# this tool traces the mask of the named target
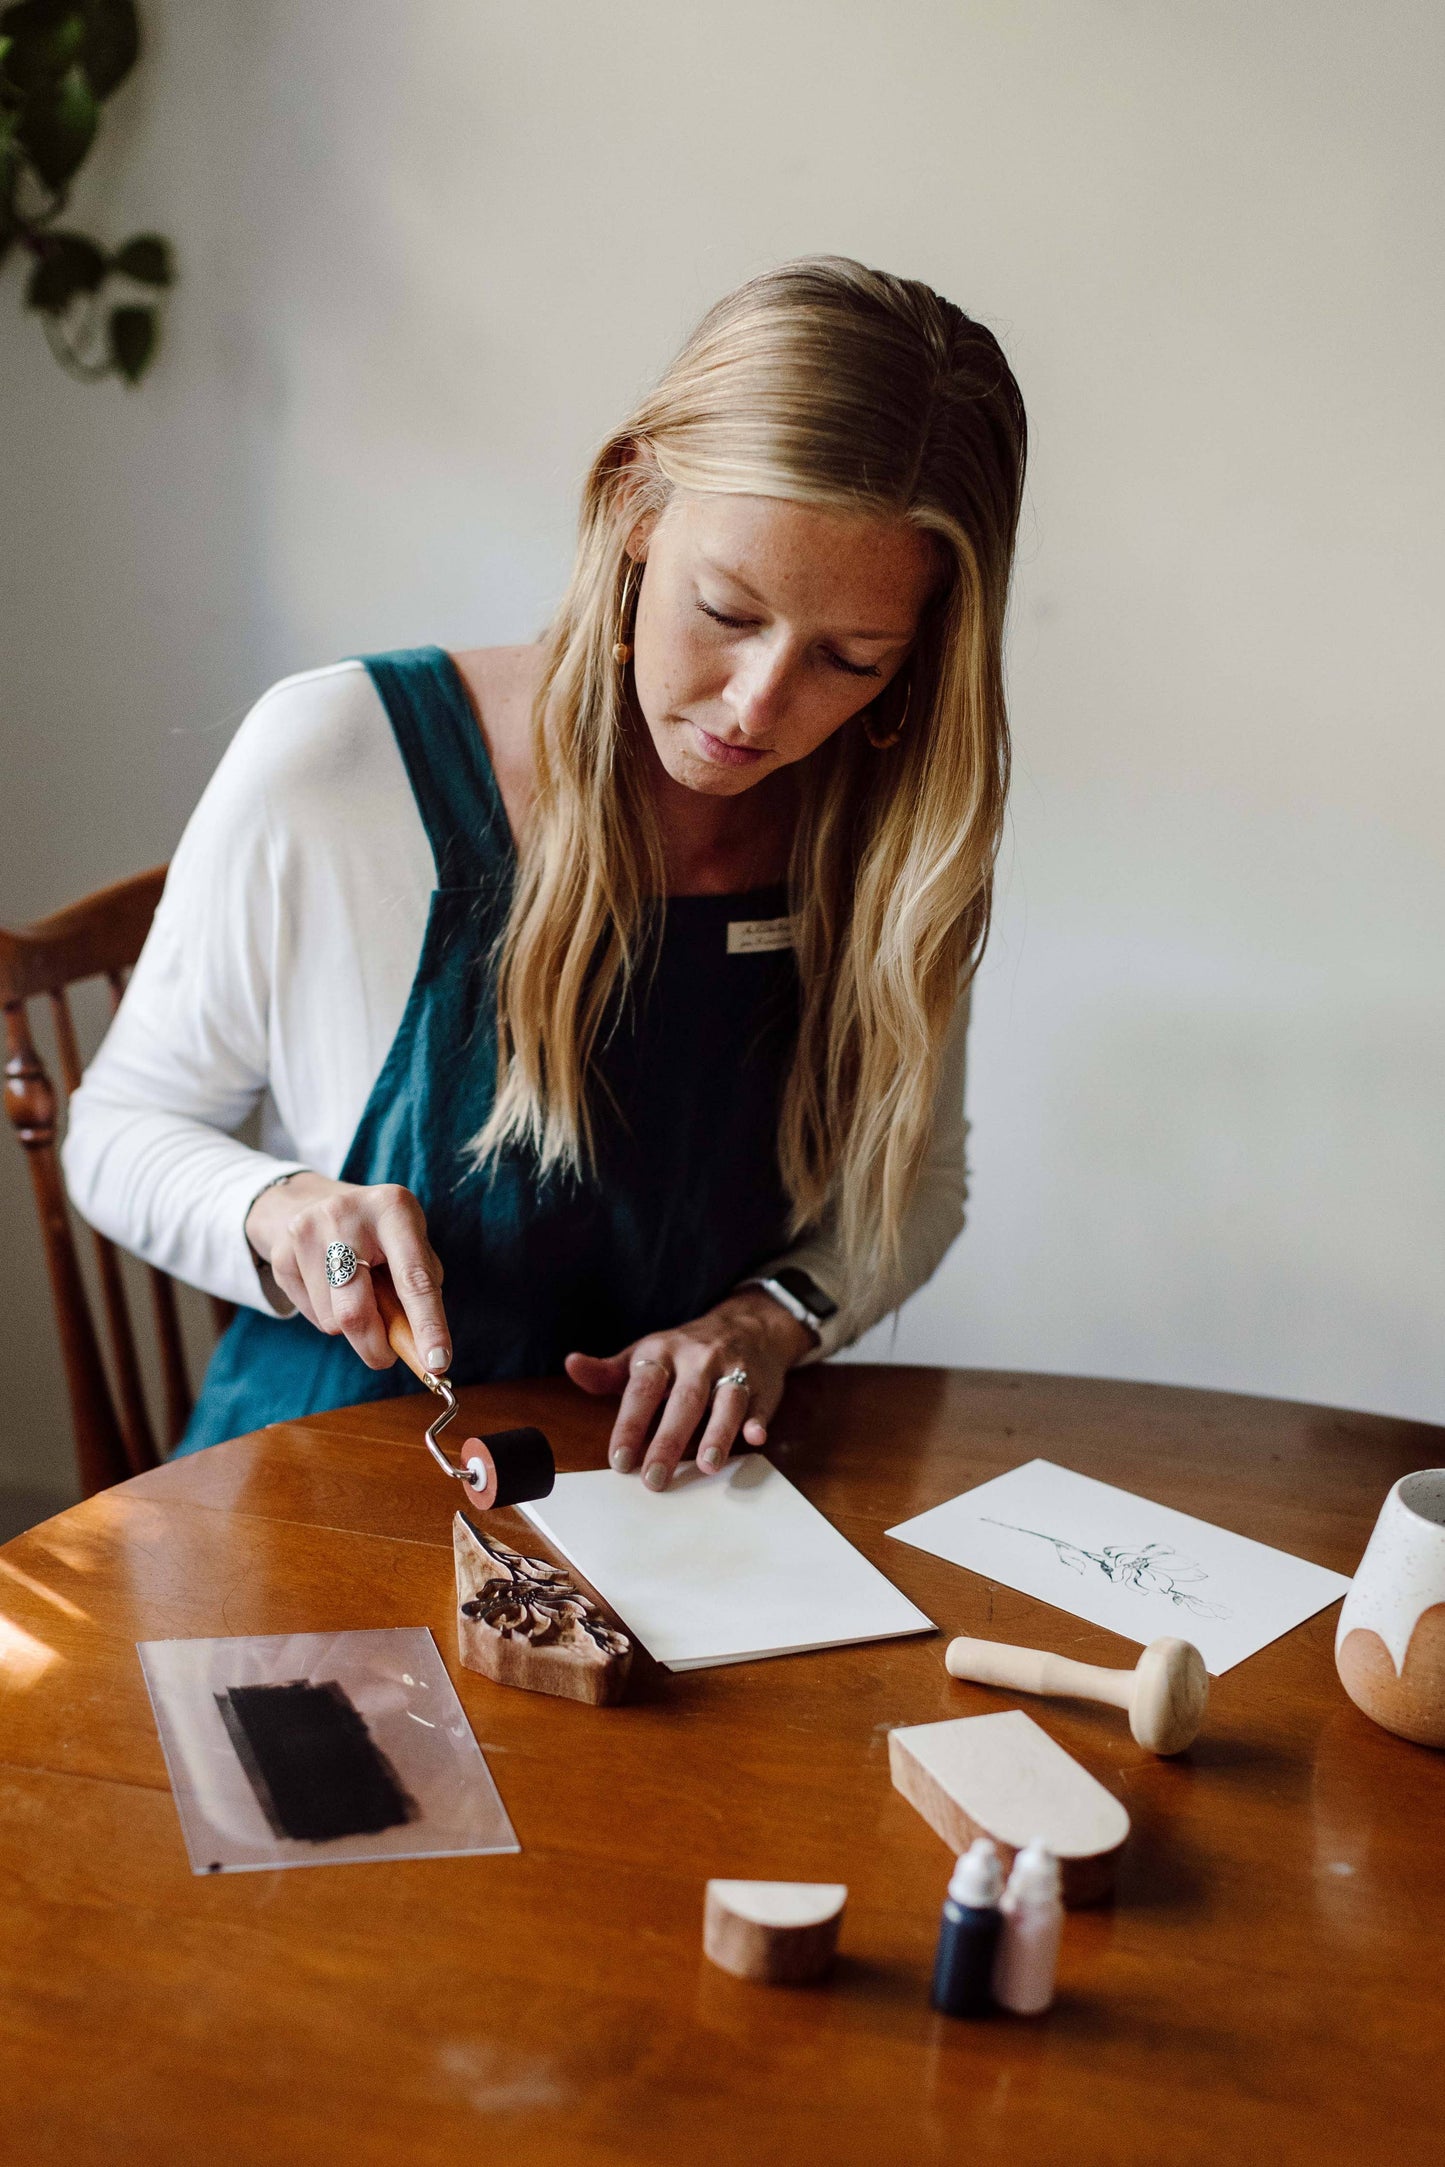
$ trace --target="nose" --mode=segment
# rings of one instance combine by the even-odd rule
[[[793,671],[793,659],[784,643],[766,644],[760,642],[745,658],[740,657],[724,693],[724,700],[740,732],[747,737],[766,738],[775,730],[786,710]]]

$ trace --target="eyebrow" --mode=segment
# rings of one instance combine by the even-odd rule
[[[764,607],[769,607],[766,597],[760,595],[742,575],[732,568],[705,557],[700,560],[706,567],[738,587],[753,600]],[[866,642],[883,642],[905,644],[914,637],[913,631],[881,630],[854,630],[837,634],[838,637]]]

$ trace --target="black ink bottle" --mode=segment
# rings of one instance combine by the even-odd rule
[[[991,1980],[1002,1922],[999,1901],[1004,1885],[997,1849],[989,1839],[980,1837],[956,1863],[943,1908],[931,1994],[932,2007],[944,2014],[957,2017],[986,2015],[993,2007]]]

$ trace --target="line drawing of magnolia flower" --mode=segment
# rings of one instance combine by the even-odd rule
[[[1130,1587],[1141,1593],[1165,1595],[1174,1605],[1202,1618],[1226,1619],[1233,1615],[1226,1607],[1194,1593],[1188,1584],[1206,1582],[1210,1576],[1198,1563],[1164,1544],[1150,1543],[1134,1548],[1121,1545],[1107,1545],[1097,1552],[1042,1531],[980,1515],[988,1523],[1052,1544],[1062,1565],[1082,1576],[1090,1565],[1097,1567],[1114,1585]]]

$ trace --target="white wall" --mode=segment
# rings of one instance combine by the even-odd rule
[[[613,6],[147,1],[148,58],[106,125],[104,230],[152,224],[175,235],[184,271],[159,369],[137,394],[64,380],[3,277],[4,767],[0,917],[13,922],[165,854],[244,705],[279,673],[370,646],[529,637],[560,590],[586,455],[715,294],[787,254],[833,248],[928,280],[998,330],[1024,387],[1034,444],[1011,647],[1018,773],[997,933],[978,998],[970,1090],[976,1192],[969,1234],[872,1355],[1195,1381],[1444,1418],[1445,878],[1441,863],[1441,185],[1437,105],[1445,19],[1434,5],[1016,0],[616,0]],[[0,1478],[63,1481],[69,1457],[26,1198],[5,1150],[0,1296],[10,1317]]]

